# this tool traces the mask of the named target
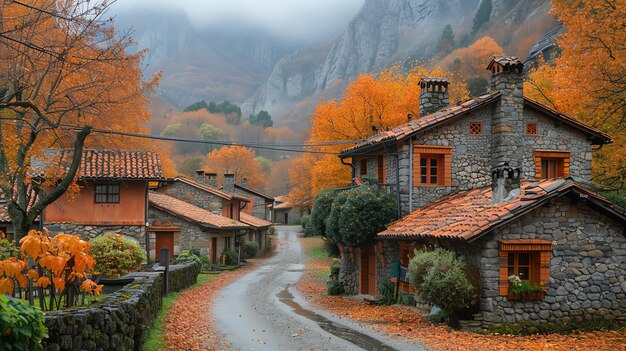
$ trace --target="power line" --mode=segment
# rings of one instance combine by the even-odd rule
[[[231,146],[239,146],[257,149],[280,151],[289,152],[304,153],[321,154],[338,155],[338,152],[332,152],[312,150],[294,149],[289,147],[318,147],[351,144],[360,142],[363,140],[355,140],[337,141],[314,143],[290,144],[262,143],[252,143],[228,141],[216,141],[201,139],[174,137],[158,136],[146,134],[97,129],[92,129],[92,133],[126,136],[133,137],[156,140],[181,142],[203,144],[208,145]],[[63,129],[81,129],[81,126],[66,125]]]

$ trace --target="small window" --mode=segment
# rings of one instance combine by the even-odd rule
[[[562,177],[569,175],[569,170],[570,156],[569,152],[553,151],[535,151],[535,170],[537,179],[548,179]]]
[[[367,163],[367,159],[361,159],[360,162],[360,175],[363,176],[367,175],[368,166]]]
[[[543,240],[531,239],[526,240],[500,240],[500,295],[512,298],[520,298],[509,295],[510,276],[517,276],[523,282],[527,282],[536,287],[540,287],[545,291],[548,287],[550,279],[550,261],[552,249],[552,242]]]
[[[481,122],[471,122],[470,125],[470,135],[482,135],[483,130],[483,126]]]
[[[537,125],[534,123],[530,123],[526,124],[526,134],[530,136],[536,136],[537,134]]]
[[[442,166],[442,157],[439,155],[421,155],[420,160],[420,183],[423,185],[438,185],[441,183],[440,179],[442,174],[441,170]]]
[[[120,188],[118,184],[97,184],[95,187],[95,203],[120,203]]]

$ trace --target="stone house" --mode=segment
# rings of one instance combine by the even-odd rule
[[[240,213],[240,221],[250,226],[247,232],[248,236],[247,236],[246,240],[257,243],[259,249],[259,253],[263,253],[270,249],[270,244],[268,234],[268,230],[272,223],[268,221],[249,214],[244,212]]]
[[[303,203],[294,203],[288,195],[282,195],[275,198],[274,208],[274,223],[289,225],[293,224],[298,223],[303,216],[312,214],[309,206]]]
[[[154,238],[154,252],[150,252],[158,260],[160,248],[170,248],[170,259],[189,247],[199,249],[202,254],[208,255],[213,263],[220,262],[222,254],[226,249],[235,249],[236,237],[243,235],[250,226],[237,220],[230,218],[161,192],[151,191],[149,195],[149,220],[150,224],[149,231]]]
[[[250,188],[246,179],[244,179],[241,184],[233,183],[233,193],[250,199],[250,204],[245,208],[245,212],[256,217],[268,221],[272,221],[271,216],[274,202],[274,198],[263,194]],[[226,189],[222,188],[222,190],[227,191]]]
[[[484,323],[521,321],[566,321],[583,318],[624,318],[626,314],[626,217],[624,210],[582,187],[591,180],[591,154],[612,140],[608,135],[523,96],[523,64],[515,57],[495,57],[487,67],[492,73],[489,93],[449,106],[447,97],[448,81],[440,78],[423,78],[421,82],[420,117],[400,126],[373,136],[340,154],[340,158],[351,158],[355,177],[375,176],[399,197],[398,203],[402,217],[377,236],[376,242],[359,250],[355,267],[342,277],[351,292],[374,295],[384,280],[391,278],[394,264],[407,265],[414,249],[439,246],[454,250],[476,269],[480,286],[478,310],[474,317]],[[511,274],[543,287],[542,292],[523,300],[508,291]],[[411,293],[411,288],[400,273],[400,289]]]
[[[135,240],[144,248],[148,247],[146,231],[148,194],[150,182],[160,182],[165,180],[159,154],[140,150],[125,150],[85,149],[77,175],[80,192],[74,196],[67,193],[45,208],[42,214],[43,226],[55,233],[64,233],[77,235],[86,240],[108,232],[119,233]],[[34,169],[45,169],[46,165],[35,162]],[[69,152],[64,154],[68,158],[73,152]]]

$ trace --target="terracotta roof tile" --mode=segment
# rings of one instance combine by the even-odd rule
[[[160,155],[157,153],[141,150],[120,150],[98,149],[84,149],[82,159],[77,174],[80,178],[109,179],[164,179]],[[35,173],[42,175],[47,169],[51,162],[69,165],[73,153],[73,149],[50,149],[46,151],[46,160],[38,159],[33,160],[32,165]]]
[[[221,215],[216,214],[173,197],[161,193],[151,192],[149,194],[149,203],[156,208],[163,210],[177,217],[191,221],[207,227],[223,229],[246,229],[250,227],[248,225]]]
[[[562,194],[569,190],[574,189],[598,200],[624,217],[624,210],[611,203],[607,200],[582,188],[569,177],[552,179],[536,183],[527,183],[523,185],[521,195],[508,202],[497,205],[492,204],[492,192],[490,187],[457,192],[442,198],[426,206],[411,213],[390,225],[387,229],[377,235],[382,238],[401,238],[440,237],[470,240],[475,238],[496,226],[534,207],[543,203],[554,196]]]
[[[272,225],[272,223],[263,219],[241,212],[240,215],[240,221],[256,228],[261,228],[268,227]]]

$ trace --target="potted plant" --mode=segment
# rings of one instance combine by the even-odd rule
[[[516,275],[508,276],[509,284],[509,290],[508,299],[511,300],[520,299],[524,300],[531,299],[543,299],[545,291],[544,290],[540,283],[534,283],[527,281],[522,281],[520,277]]]

